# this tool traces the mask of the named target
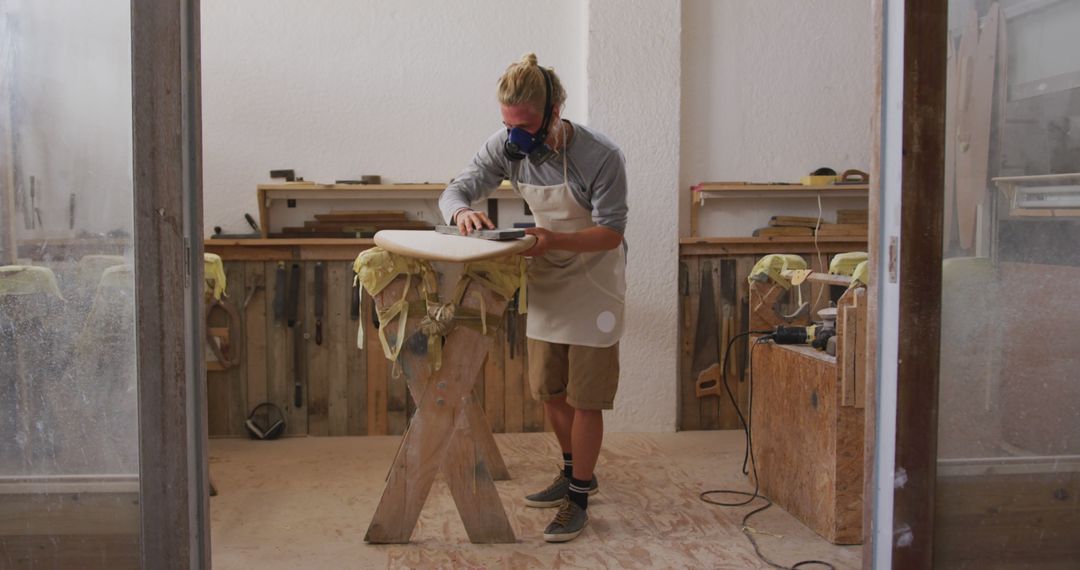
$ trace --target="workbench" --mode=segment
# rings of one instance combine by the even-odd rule
[[[812,270],[826,271],[834,255],[854,251],[866,251],[866,239],[841,237],[820,238],[815,245],[813,237],[689,237],[680,240],[679,285],[679,389],[678,430],[740,429],[740,424],[728,399],[715,396],[698,397],[695,390],[696,380],[693,369],[694,354],[707,339],[698,337],[698,323],[701,318],[702,286],[704,273],[711,272],[715,307],[725,308],[731,320],[730,325],[735,332],[747,330],[750,322],[748,275],[752,267],[762,256],[772,253],[790,253],[803,255]],[[732,380],[746,377],[746,343],[737,343],[732,350]],[[749,395],[745,382],[735,382],[732,387],[741,406],[745,407]],[[822,285],[813,282],[806,286],[805,297],[818,300]],[[834,292],[828,291],[820,297],[820,307],[837,298]]]
[[[866,396],[866,290],[855,286],[844,293],[837,304],[836,356],[806,345],[777,345],[770,342],[753,344],[750,355],[752,402],[750,410],[753,444],[761,493],[825,538],[836,544],[858,544],[863,540],[864,412]],[[757,300],[771,284],[756,282],[751,289],[751,298]],[[754,322],[753,329],[770,328]]]
[[[240,339],[241,365],[219,372],[208,372],[208,416],[210,437],[247,437],[243,422],[255,404],[271,401],[285,412],[288,436],[403,435],[415,408],[403,382],[394,380],[379,343],[373,317],[373,300],[365,292],[358,320],[349,317],[353,261],[360,252],[375,245],[372,239],[210,239],[205,242],[206,251],[222,256],[227,277],[226,296],[240,308],[240,322],[233,325],[229,338]],[[494,432],[501,433],[548,431],[541,403],[530,397],[526,375],[525,315],[510,317],[515,333],[512,345],[505,334],[495,340],[495,347],[488,355],[475,388]],[[306,406],[293,406],[294,336],[284,323],[274,321],[275,273],[278,263],[299,264],[304,275],[299,313],[307,336],[300,365],[305,382]],[[323,345],[316,345],[314,338],[314,302],[310,292],[314,284],[314,265],[320,262],[325,265],[327,286]],[[357,350],[357,327],[363,322],[366,347]],[[225,326],[222,313],[213,314],[211,326]]]

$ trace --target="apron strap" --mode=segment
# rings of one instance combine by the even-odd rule
[[[520,194],[520,190],[518,186],[518,176],[520,172],[521,165],[521,161],[511,161],[511,167],[510,176],[509,180],[513,189]]]

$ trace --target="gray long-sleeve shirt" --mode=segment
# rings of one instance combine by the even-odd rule
[[[620,150],[607,136],[573,122],[573,135],[566,149],[568,185],[573,195],[582,206],[591,211],[594,222],[623,234],[628,216],[625,160]],[[515,175],[518,182],[535,185],[554,185],[563,183],[563,157],[560,153],[537,168],[526,159],[515,163],[505,157],[503,147],[507,137],[506,129],[500,129],[487,140],[469,164],[440,195],[439,206],[446,223],[450,224],[455,213],[462,208],[469,208],[473,202],[486,198],[503,180]]]

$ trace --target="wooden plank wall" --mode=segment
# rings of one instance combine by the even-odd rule
[[[763,254],[681,255],[679,292],[680,314],[679,405],[678,430],[741,429],[738,417],[727,396],[709,396],[697,398],[695,391],[694,351],[703,349],[697,336],[702,278],[705,272],[711,272],[718,323],[722,325],[726,317],[733,319],[732,335],[746,330],[749,322],[749,295],[747,278],[754,265]],[[745,380],[747,368],[747,343],[741,339],[732,348],[728,374],[728,381],[741,409],[745,410],[749,391]],[[804,284],[803,301],[812,303],[812,312],[827,306],[841,291],[822,290],[823,285],[816,283]],[[802,254],[810,268],[816,271],[826,271],[834,253],[822,252],[820,256],[812,253]],[[719,345],[716,350],[722,359],[728,336],[718,333]],[[785,306],[788,311],[793,311],[797,306],[795,295],[790,295]]]
[[[207,373],[210,437],[246,437],[244,421],[253,407],[268,400],[285,411],[288,436],[403,435],[416,406],[406,389],[404,378],[394,378],[393,368],[383,355],[373,317],[373,301],[364,293],[360,320],[351,320],[349,311],[352,277],[351,261],[325,261],[326,283],[322,346],[315,344],[314,289],[315,261],[285,262],[286,274],[296,262],[303,272],[300,312],[305,356],[299,364],[304,378],[305,405],[299,409],[293,405],[294,358],[293,353],[294,332],[274,317],[275,275],[278,263],[274,261],[225,261],[228,300],[238,307],[242,322],[233,324],[229,335],[242,351],[240,365],[225,371]],[[524,315],[505,322],[516,327],[516,342],[512,352],[504,330],[495,336],[475,391],[496,433],[532,432],[550,430],[546,424],[542,404],[531,397],[526,376],[525,321]],[[357,327],[362,322],[365,327],[365,350],[357,350]],[[216,311],[209,322],[213,326],[225,326],[225,314]]]
[[[1076,568],[1080,563],[1080,542],[1075,529],[1080,528],[1080,513],[1076,498],[1080,493],[1080,474],[1074,466],[1041,464],[1034,458],[1030,465],[1003,468],[980,465],[964,466],[962,461],[952,461],[939,473],[935,493],[936,511],[933,557],[936,568]]]

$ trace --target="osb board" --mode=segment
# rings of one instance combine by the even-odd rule
[[[863,542],[864,452],[864,438],[865,420],[863,410],[857,407],[840,407],[837,419],[837,429],[835,473],[834,487],[835,491],[836,525],[836,534],[831,540],[838,544],[859,544]]]
[[[1077,538],[1077,530],[1080,526],[1080,507],[1077,502],[1080,492],[1080,473],[1073,471],[1046,472],[1044,468],[1030,473],[964,475],[952,476],[939,469],[936,490],[935,538],[934,542],[935,566],[945,568],[1017,568],[1026,567],[1049,568],[1080,568],[1080,542]]]
[[[542,531],[555,514],[552,509],[527,508],[519,498],[549,484],[560,461],[557,438],[546,434],[508,434],[495,436],[514,478],[496,483],[518,540],[517,544],[477,545],[469,542],[447,486],[439,479],[429,495],[410,545],[368,546],[359,539],[379,499],[386,472],[402,438],[392,437],[290,439],[268,445],[244,440],[212,440],[210,454],[221,494],[210,504],[214,569],[357,568],[614,568],[625,569],[680,568],[763,568],[739,528],[744,509],[726,509],[701,502],[699,492],[715,488],[746,488],[747,480],[739,471],[743,442],[740,432],[697,432],[658,434],[606,434],[597,469],[601,492],[590,498],[590,523],[581,537],[566,546],[543,543]],[[809,558],[831,561],[840,570],[859,568],[859,548],[833,546],[778,507],[751,519],[750,523],[764,534],[757,535],[765,555],[785,565]],[[290,473],[288,478],[265,478],[252,486],[249,473]]]
[[[757,346],[753,355],[754,377],[753,441],[762,493],[828,540],[843,544],[860,543],[862,534],[863,423],[861,411],[853,407],[841,407],[835,359],[815,354],[812,349],[797,350],[766,344]]]
[[[401,378],[394,379],[392,368],[383,355],[373,317],[371,297],[364,292],[360,319],[353,320],[348,312],[353,274],[350,261],[324,261],[326,275],[322,346],[315,343],[314,286],[314,261],[298,261],[303,273],[300,309],[304,406],[293,407],[294,361],[292,347],[295,336],[283,320],[275,320],[273,308],[277,262],[249,261],[225,261],[228,300],[236,304],[242,320],[234,325],[232,334],[241,351],[241,365],[224,372],[208,372],[208,419],[210,437],[246,437],[243,422],[254,405],[270,400],[286,411],[289,436],[402,435],[416,407]],[[533,399],[528,389],[525,333],[526,315],[516,317],[517,342],[511,359],[504,326],[491,340],[493,344],[477,393],[495,432],[543,431],[546,427],[542,403]],[[365,328],[365,350],[357,350],[357,332],[361,323]],[[223,315],[215,311],[211,322],[224,325]],[[291,268],[291,262],[285,264],[287,276]],[[251,294],[246,310],[242,306]]]

